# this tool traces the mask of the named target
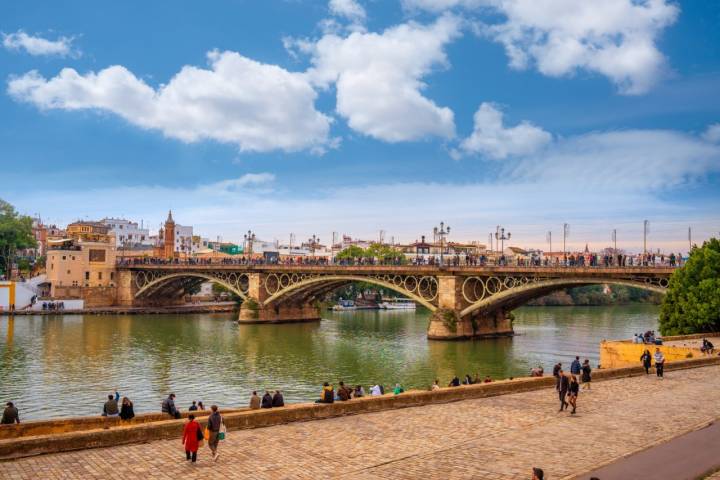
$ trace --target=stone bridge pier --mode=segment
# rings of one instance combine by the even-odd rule
[[[282,301],[272,301],[271,290],[267,287],[275,279],[267,274],[261,273],[250,273],[248,277],[247,299],[241,305],[238,319],[238,323],[282,323],[316,321],[321,319],[320,308],[313,303],[314,298],[299,296],[290,296]]]

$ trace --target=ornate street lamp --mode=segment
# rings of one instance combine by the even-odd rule
[[[496,230],[495,236],[496,240],[500,241],[501,243],[500,253],[501,255],[501,260],[504,256],[504,242],[505,240],[509,240],[511,237],[511,233],[509,232],[506,233],[504,227],[500,227],[498,232]]]
[[[441,221],[439,227],[434,227],[433,231],[435,238],[438,238],[440,243],[440,266],[443,266],[444,262],[444,244],[445,238],[450,232],[450,226],[445,226],[444,222]]]
[[[248,230],[248,231],[244,236],[245,244],[248,254],[252,255],[253,243],[254,242],[256,237],[254,233],[250,230]]]
[[[317,235],[313,234],[314,235],[310,238],[308,240],[309,246],[310,244],[311,255],[314,256],[317,244],[320,242],[320,239]]]

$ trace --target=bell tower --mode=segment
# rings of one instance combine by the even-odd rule
[[[170,210],[166,221],[164,227],[164,258],[173,258],[175,255],[175,223],[173,219],[171,210]]]

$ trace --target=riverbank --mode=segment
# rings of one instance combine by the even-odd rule
[[[20,310],[12,312],[8,311],[0,311],[0,316],[10,316],[17,315],[21,316],[36,315],[59,315],[82,314],[94,315],[155,314],[207,313],[230,312],[237,310],[239,305],[235,302],[230,301],[226,302],[206,302],[172,306],[142,307],[131,307],[113,306],[78,309],[50,310]]]
[[[141,444],[92,449],[3,462],[3,474],[12,479],[49,478],[85,479],[90,478],[243,478],[264,479],[287,478],[319,478],[336,475],[402,479],[421,478],[478,478],[527,479],[533,466],[544,468],[548,479],[570,479],[708,424],[720,417],[720,403],[711,401],[697,402],[698,398],[712,399],[720,387],[720,365],[678,370],[679,364],[668,366],[666,378],[633,374],[594,383],[591,391],[581,391],[576,415],[557,411],[557,397],[550,384],[536,390],[416,406],[370,411],[362,415],[345,415],[308,422],[302,420],[258,429],[238,430],[233,424],[226,440],[220,443],[220,460],[213,462],[206,447],[200,450],[198,465],[188,465],[177,436],[183,421],[177,421],[173,438]],[[359,400],[340,404],[311,406],[323,416],[335,409],[367,402]],[[375,403],[404,402],[415,395],[407,394],[378,399]],[[489,387],[471,386],[442,390],[453,392],[468,392]],[[233,422],[249,414],[239,413],[226,416],[226,422]],[[272,410],[253,413],[259,417],[269,418],[277,413]],[[290,406],[277,411],[294,411]]]

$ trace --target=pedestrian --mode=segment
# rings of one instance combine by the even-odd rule
[[[280,391],[276,390],[274,396],[273,394],[272,403],[272,407],[283,407],[284,405],[284,399]]]
[[[219,441],[219,433],[222,427],[222,418],[218,411],[217,405],[212,405],[211,408],[212,413],[208,416],[207,427],[209,433],[208,440],[208,445],[213,455],[213,460],[217,461],[219,454],[217,450]]]
[[[397,382],[393,392],[396,395],[403,393],[404,391],[403,387],[398,383]]]
[[[558,392],[560,403],[560,412],[567,408],[568,403],[565,399],[569,388],[569,379],[564,373],[561,368],[558,372]]]
[[[193,401],[191,405],[188,409],[188,411],[197,411],[198,409],[197,402],[195,401]]]
[[[656,372],[657,377],[663,378],[664,371],[664,367],[665,359],[663,353],[657,347],[654,356]]]
[[[272,399],[270,392],[266,390],[266,391],[263,397],[262,396],[261,408],[272,408],[273,404]]]
[[[583,389],[590,390],[591,386],[591,372],[592,370],[588,359],[585,359],[582,366],[582,377]]]
[[[579,356],[576,356],[572,363],[571,364],[570,371],[571,375],[576,375],[574,376],[579,377],[581,373],[581,364],[579,360]]]
[[[108,400],[104,403],[102,416],[111,417],[119,417],[119,411],[118,404],[113,395],[108,395]]]
[[[559,361],[559,363],[555,364],[553,368],[553,376],[555,377],[556,381],[556,390],[559,391],[560,381],[559,373],[562,369],[562,365]]]
[[[535,467],[534,467],[532,471],[532,479],[530,480],[544,480],[544,472],[541,468]]]
[[[0,420],[0,424],[7,425],[16,424],[20,424],[19,413],[18,409],[14,406],[13,402],[7,402],[1,418]]]
[[[135,417],[133,404],[128,397],[123,397],[119,416],[122,420],[126,420],[126,421],[131,419]]]
[[[576,409],[577,399],[579,392],[579,384],[575,375],[571,375],[569,387],[569,402],[572,407],[571,414],[576,414]]]
[[[184,447],[186,455],[186,460],[190,461],[194,464],[197,460],[197,453],[199,448],[200,442],[204,438],[200,424],[195,419],[194,413],[188,416],[188,420],[183,429],[182,443]]]
[[[440,380],[436,379],[433,384],[431,388],[432,391],[435,391],[440,390],[439,381]]]
[[[174,400],[175,398],[175,393],[170,393],[166,399],[162,403],[161,409],[162,413],[165,413],[178,420],[181,416],[180,413],[175,406]]]
[[[651,366],[652,358],[651,354],[650,354],[649,350],[646,349],[643,353],[640,358],[640,360],[646,372],[646,375],[649,374],[649,370]]]
[[[261,400],[256,391],[253,391],[250,400],[249,404],[249,408],[254,410],[256,409],[260,409],[261,407]]]

